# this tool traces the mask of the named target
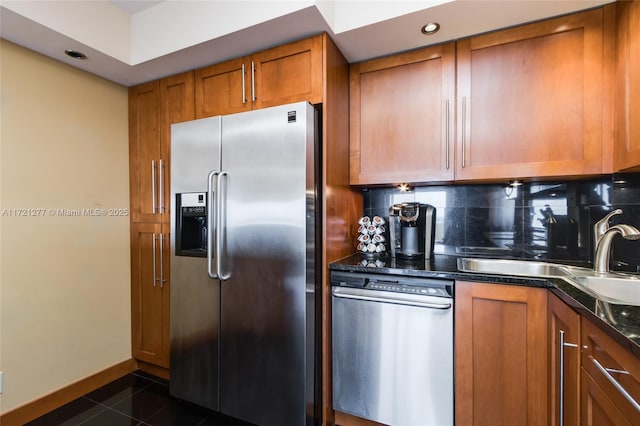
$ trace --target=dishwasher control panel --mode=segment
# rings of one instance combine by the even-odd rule
[[[414,294],[428,296],[449,297],[453,297],[453,280],[433,278],[362,273],[353,272],[331,271],[331,286],[360,288],[372,290]]]

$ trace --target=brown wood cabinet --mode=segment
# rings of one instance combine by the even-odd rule
[[[549,359],[549,425],[557,425],[576,426],[580,424],[580,365],[581,361],[580,354],[580,316],[550,291],[548,297],[548,337]]]
[[[165,368],[169,368],[169,233],[171,124],[194,119],[193,71],[129,88],[129,99],[131,240],[132,329],[132,354],[137,360]]]
[[[194,119],[193,73],[189,72],[129,88],[129,121],[130,189],[131,221],[138,223],[169,222],[170,169],[170,150],[171,124]]]
[[[603,53],[604,37],[604,10],[601,8],[460,40],[457,44],[457,122],[456,180],[473,180],[598,174],[603,172],[603,142],[608,136],[603,127],[605,93]]]
[[[131,234],[132,302],[132,354],[134,358],[157,366],[169,368],[169,264],[169,242],[168,225],[157,223],[137,223],[132,225]]]
[[[582,375],[581,410],[582,424],[598,426],[603,425],[640,425],[640,360],[610,337],[585,317],[582,317],[581,323],[582,331]]]
[[[244,57],[209,66],[195,71],[195,91],[196,117],[201,118],[232,113],[307,100],[311,103],[321,103],[323,96],[322,74],[323,54],[323,34],[313,37],[276,47]]]
[[[614,149],[615,159],[614,169],[619,170],[627,169],[635,171],[640,170],[640,1],[618,1],[616,4],[617,8],[616,35],[617,48],[616,93],[616,141]]]
[[[529,287],[455,281],[455,407],[456,425],[493,425],[540,424],[547,416],[547,289]]]
[[[351,65],[350,72],[350,182],[356,185],[454,180],[455,76],[455,43],[448,43]]]

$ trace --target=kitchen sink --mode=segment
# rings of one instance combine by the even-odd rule
[[[631,274],[610,272],[606,273],[598,273],[591,269],[567,265],[535,261],[503,259],[493,259],[461,258],[458,261],[458,270],[465,272],[517,276],[542,277],[549,277],[562,279],[577,288],[604,302],[629,305],[640,306],[640,276]]]
[[[640,280],[628,277],[606,276],[582,276],[574,278],[573,284],[577,287],[605,302],[616,304],[622,304],[640,306]]]
[[[465,272],[471,272],[518,276],[547,277],[567,277],[578,274],[586,274],[591,271],[590,269],[565,265],[544,262],[520,260],[496,259],[460,258],[458,261],[458,269]]]

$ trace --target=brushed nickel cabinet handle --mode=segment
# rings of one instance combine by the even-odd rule
[[[466,115],[467,117],[466,110],[466,96],[462,98],[462,145],[461,164],[464,169],[466,165],[466,152],[465,154],[466,146],[466,132],[467,120]]]
[[[446,113],[445,125],[446,129],[445,130],[445,159],[445,164],[447,171],[450,167],[449,150],[450,137],[449,126],[450,122],[450,118],[449,99],[447,99],[446,102],[446,110],[445,115]]]
[[[565,341],[565,330],[559,330],[559,342],[558,346],[559,358],[559,387],[559,426],[563,426],[564,422],[564,350],[566,347],[577,348],[578,346],[577,344],[567,343]]]
[[[245,64],[243,63],[241,67],[242,81],[242,103],[245,104],[247,100],[246,98],[245,79],[245,75],[246,71],[245,68]]]
[[[164,184],[163,169],[164,171],[163,164],[163,160],[161,159],[160,158],[159,163],[158,179],[159,181],[159,195],[158,193],[159,202],[158,211],[160,214],[165,213],[164,200]]]
[[[160,281],[160,287],[163,288],[165,280],[164,275],[164,269],[163,265],[164,261],[164,234],[161,233],[159,237],[160,249],[160,278],[159,283]]]
[[[155,160],[151,160],[151,189],[152,195],[151,193],[152,199],[152,213],[156,215],[156,191],[155,186],[156,188],[155,181]]]
[[[251,63],[251,70],[252,94],[252,101],[256,101],[257,99],[255,88],[255,65],[253,60]]]
[[[605,376],[611,383],[634,408],[638,412],[640,412],[640,405],[627,391],[610,373],[627,374],[631,374],[624,370],[609,369],[604,367],[595,358],[591,358],[594,364]]]
[[[153,279],[153,286],[155,289],[157,280],[156,271],[156,242],[157,236],[156,238],[156,233],[153,233],[152,254],[152,259]]]

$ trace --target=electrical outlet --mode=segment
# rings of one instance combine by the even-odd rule
[[[3,392],[3,373],[4,372],[0,371],[0,394],[4,393]]]

